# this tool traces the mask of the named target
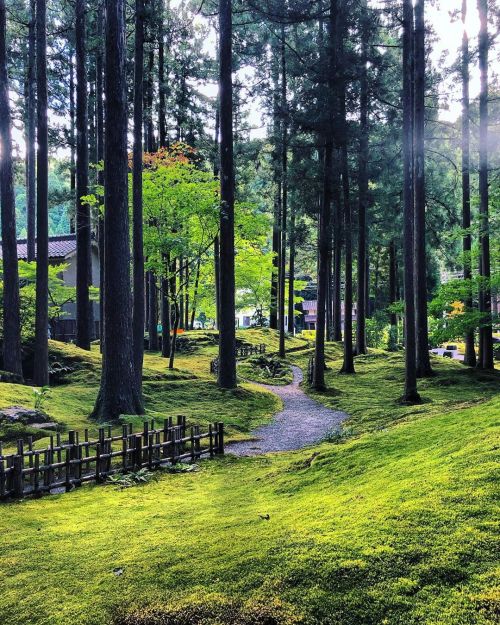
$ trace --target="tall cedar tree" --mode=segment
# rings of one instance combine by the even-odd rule
[[[46,11],[46,0],[37,0],[36,9],[37,109],[37,204],[36,299],[35,328],[34,379],[35,386],[47,386],[49,382],[48,359],[48,203],[48,149],[47,76]]]
[[[360,30],[361,38],[360,98],[360,130],[358,168],[358,185],[359,189],[358,204],[358,248],[357,271],[357,312],[356,335],[356,354],[365,354],[367,350],[366,343],[366,282],[367,278],[366,263],[367,232],[366,223],[366,217],[368,205],[368,149],[369,139],[368,116],[368,77],[367,68],[368,56],[369,18],[366,0],[362,4],[361,26]]]
[[[2,235],[3,275],[3,368],[7,371],[22,376],[21,340],[20,327],[20,306],[16,227],[15,202],[13,179],[12,144],[11,137],[11,120],[9,98],[9,84],[7,70],[6,19],[5,0],[0,0],[0,147],[1,151],[0,166],[1,231]]]
[[[402,399],[405,403],[414,403],[421,400],[417,390],[415,319],[414,279],[414,212],[413,189],[413,160],[412,155],[413,135],[412,128],[413,108],[412,85],[413,63],[413,11],[412,0],[403,0],[403,65],[402,69],[403,81],[403,197],[404,229],[403,233],[404,245],[405,323],[405,387]]]
[[[462,0],[462,16],[463,30],[461,64],[462,92],[462,226],[464,234],[463,239],[464,269],[464,280],[471,282],[471,268],[471,204],[470,181],[470,123],[469,118],[470,114],[469,91],[469,40],[465,25],[467,13],[467,0]],[[469,366],[476,366],[476,359],[474,329],[466,331],[465,340],[465,350],[464,363]],[[472,308],[472,288],[470,288],[464,304],[469,312]]]
[[[324,145],[323,174],[323,187],[318,226],[318,277],[316,334],[313,376],[313,385],[315,389],[320,391],[325,389],[324,371],[325,367],[325,330],[328,283],[328,263],[330,243],[331,200],[333,155],[333,118],[334,62],[335,38],[336,2],[332,2],[328,24],[328,118],[326,122]]]
[[[346,9],[344,5],[339,12],[338,29],[339,66],[341,70],[340,81],[340,114],[339,119],[341,131],[340,142],[340,149],[342,184],[344,216],[345,260],[344,316],[344,358],[341,373],[354,374],[352,307],[353,309],[352,248],[352,216],[350,194],[348,159],[348,135],[346,113],[346,89],[344,39],[347,33]]]
[[[30,0],[30,10],[28,38],[28,55],[26,85],[26,161],[26,187],[27,199],[26,203],[27,219],[27,259],[30,263],[35,260],[36,212],[36,99],[36,0]]]
[[[90,207],[82,198],[88,194],[88,169],[89,161],[88,138],[88,114],[87,87],[85,5],[85,0],[76,0],[75,9],[76,14],[75,29],[76,55],[76,128],[77,132],[76,145],[76,233],[77,255],[76,280],[76,343],[78,347],[89,350],[92,336],[91,327],[91,304],[89,296],[89,287],[91,283],[91,240]]]
[[[272,68],[273,96],[273,160],[274,194],[273,227],[272,238],[272,251],[273,255],[272,264],[271,286],[270,301],[270,317],[269,324],[272,329],[278,329],[279,286],[280,248],[280,235],[281,201],[282,196],[281,187],[281,174],[279,166],[280,160],[280,143],[281,139],[280,134],[281,125],[280,114],[280,93],[278,51],[276,43],[274,42]]]
[[[279,324],[279,356],[285,358],[285,334],[286,330],[285,319],[286,279],[287,224],[288,192],[288,165],[287,161],[288,139],[287,110],[286,37],[285,27],[282,23],[281,32],[281,148],[281,188],[282,192],[281,207],[280,234],[281,238],[280,247],[279,296],[278,316]]]
[[[425,206],[426,202],[425,185],[425,151],[424,136],[425,114],[425,35],[424,12],[424,0],[416,0],[414,11],[415,20],[414,43],[414,179],[414,193],[415,213],[414,220],[415,270],[416,324],[417,376],[426,377],[432,375],[429,352],[428,339],[427,285],[426,274],[427,265],[426,260],[426,229]]]
[[[488,37],[488,0],[478,0],[477,4],[480,20],[479,44],[480,92],[479,100],[480,120],[479,153],[479,221],[480,233],[479,237],[480,247],[480,275],[482,280],[479,297],[480,310],[482,314],[482,324],[479,331],[479,359],[478,366],[483,369],[494,369],[491,315],[490,257],[489,226],[489,206],[488,171],[488,50],[489,46]]]
[[[100,388],[93,414],[98,419],[114,420],[121,414],[143,414],[142,401],[133,366],[132,301],[130,283],[129,219],[128,204],[127,112],[126,87],[124,0],[106,0],[105,86],[105,244],[104,351]]]
[[[144,305],[145,293],[144,272],[143,233],[143,207],[142,186],[143,152],[142,126],[143,120],[144,49],[144,0],[136,0],[135,9],[135,38],[134,61],[134,107],[133,130],[134,135],[133,152],[133,337],[134,369],[140,389],[142,385],[142,378],[144,343],[145,310]]]
[[[220,183],[221,187],[220,226],[220,323],[218,384],[222,388],[236,388],[235,323],[234,207],[235,181],[233,151],[233,104],[232,79],[232,0],[219,0],[219,62],[220,66],[219,81],[220,115]]]
[[[103,44],[104,10],[102,3],[97,14],[97,24],[98,44],[96,50],[96,142],[97,146],[96,153],[98,163],[102,162],[104,158],[104,112],[103,89],[104,68],[103,65]],[[104,304],[104,222],[103,215],[100,211],[98,221],[98,238],[99,260],[99,281],[100,291],[99,295],[100,343],[100,349],[102,353],[104,341],[103,336]],[[99,185],[104,185],[104,177],[102,168],[99,168],[97,174],[97,181]]]

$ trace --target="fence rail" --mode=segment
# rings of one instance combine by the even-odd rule
[[[16,453],[3,456],[2,445],[0,441],[0,499],[24,497],[30,495],[40,495],[55,489],[70,490],[87,482],[104,482],[109,475],[124,471],[136,471],[142,468],[154,469],[163,465],[186,461],[193,462],[203,457],[212,457],[224,454],[224,427],[222,421],[209,425],[207,432],[201,432],[199,424],[187,428],[185,416],[178,416],[175,426],[171,418],[165,419],[161,428],[155,428],[155,422],[145,422],[142,433],[133,433],[131,424],[123,425],[121,435],[113,435],[111,427],[100,428],[98,440],[89,440],[88,428],[84,433],[84,440],[80,441],[78,431],[68,431],[68,441],[62,443],[60,433],[50,437],[50,446],[41,450],[34,450],[31,437],[26,450],[23,440],[19,440]]]
[[[258,354],[262,354],[266,352],[266,344],[260,344],[258,345],[246,345],[235,349],[235,354],[236,358],[242,358]],[[217,357],[210,362],[210,372],[214,374],[218,374],[219,364],[219,358]]]

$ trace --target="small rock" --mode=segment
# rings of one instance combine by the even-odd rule
[[[5,408],[0,411],[0,422],[28,424],[43,423],[47,423],[51,422],[50,417],[44,412],[39,410],[27,408],[20,406],[10,406],[12,407]]]
[[[58,424],[59,423],[53,422],[45,422],[43,423],[32,423],[31,426],[32,428],[36,429],[57,430]]]

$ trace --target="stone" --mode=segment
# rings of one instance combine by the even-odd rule
[[[0,423],[4,422],[9,424],[20,423],[25,425],[30,424],[44,424],[52,422],[50,418],[45,412],[36,409],[32,409],[20,406],[12,406],[1,410],[0,411]]]

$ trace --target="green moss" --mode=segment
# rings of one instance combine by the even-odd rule
[[[437,366],[440,375],[461,381],[459,385],[438,385],[438,378],[428,381],[425,394],[431,399],[410,414],[395,402],[400,382],[392,380],[388,391],[381,382],[385,378],[399,375],[400,361],[391,357],[382,360],[377,354],[357,362],[360,375],[336,377],[333,369],[326,375],[343,384],[339,398],[353,409],[356,428],[373,430],[360,436],[298,452],[243,459],[228,457],[202,463],[199,472],[164,475],[146,486],[121,491],[111,487],[88,486],[68,494],[2,505],[0,517],[0,546],[2,554],[0,612],[8,625],[90,625],[111,623],[116,616],[129,623],[209,624],[229,625],[231,610],[246,625],[249,612],[256,615],[249,623],[349,625],[431,625],[494,625],[499,610],[497,540],[499,527],[497,502],[500,396],[480,404],[480,393],[494,395],[494,382],[488,377],[467,384],[462,370],[447,362]],[[379,385],[367,401],[369,417],[363,419],[364,367]],[[264,620],[255,606],[275,604],[285,606]],[[190,380],[176,382],[172,397],[189,396]],[[169,397],[167,393],[156,401],[160,410]],[[213,392],[205,381],[201,395]],[[143,620],[151,614],[164,620]]]
[[[329,407],[346,411],[350,415],[343,427],[354,433],[358,433],[383,428],[402,420],[409,420],[424,415],[440,415],[444,412],[456,410],[485,400],[500,392],[500,375],[496,372],[482,372],[466,367],[460,363],[437,357],[432,359],[432,365],[436,375],[431,378],[419,380],[418,386],[423,402],[419,405],[410,406],[401,404],[399,400],[403,391],[404,369],[404,355],[400,353],[392,353],[379,350],[370,350],[369,354],[355,358],[356,375],[345,375],[340,373],[342,362],[342,347],[338,344],[327,344],[327,368],[325,375],[327,388],[325,392],[318,393],[304,384],[304,390],[313,397]],[[309,351],[290,355],[291,360],[306,369],[308,360],[313,351]]]

